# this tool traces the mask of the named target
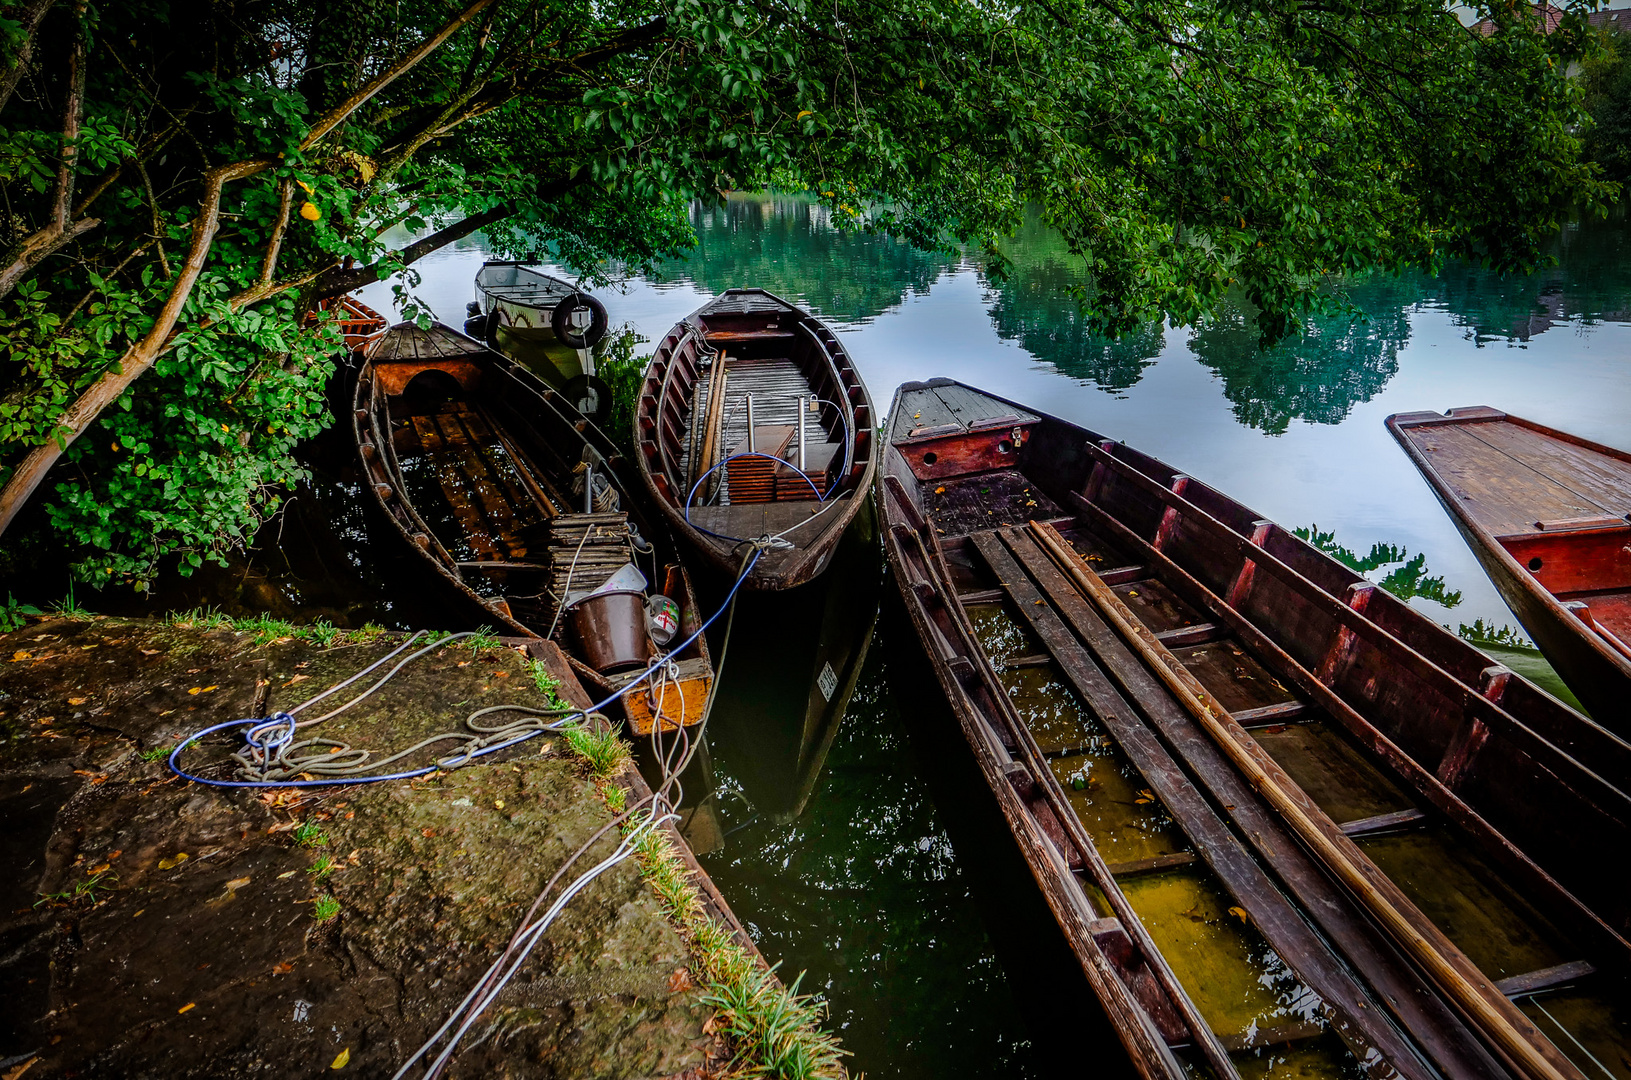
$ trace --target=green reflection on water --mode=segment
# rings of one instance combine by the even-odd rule
[[[925,293],[943,271],[958,261],[940,252],[925,252],[889,238],[832,227],[824,208],[806,198],[778,194],[734,195],[719,206],[693,209],[692,220],[699,244],[687,258],[661,264],[661,280],[687,280],[714,294],[733,287],[758,287],[809,306],[822,317],[846,323],[867,322],[900,303],[909,292]]]
[[[758,807],[779,802],[779,793],[745,779],[763,771],[756,757],[775,752],[774,710],[736,703],[755,722],[732,725],[731,738],[713,737],[717,800],[726,838],[724,849],[701,860],[770,961],[781,961],[784,980],[809,971],[801,990],[821,993],[830,1006],[830,1028],[841,1036],[854,1072],[889,1077],[1036,1076],[1024,1027],[928,790],[911,764],[898,710],[914,706],[891,695],[883,657],[913,641],[876,642],[826,760],[824,773],[802,815],[787,822]]]

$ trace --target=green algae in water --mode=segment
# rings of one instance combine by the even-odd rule
[[[1009,657],[1038,654],[1044,651],[1039,639],[1010,614],[1002,602],[968,605],[966,611],[982,649],[996,662]]]
[[[1098,752],[1060,757],[1050,761],[1051,769],[1066,789],[1066,797],[1104,859],[1113,864],[1189,850],[1184,836],[1145,784],[1142,776],[1104,739]]]
[[[1259,745],[1270,754],[1300,788],[1335,822],[1348,822],[1411,808],[1413,803],[1375,767],[1324,722],[1261,729],[1252,733]]]
[[[1519,897],[1483,859],[1440,829],[1363,840],[1360,848],[1453,943],[1482,971],[1496,980],[1578,959],[1562,946],[1563,936],[1543,914]]]
[[[1211,1027],[1232,1049],[1231,1056],[1245,1077],[1360,1077],[1359,1063],[1326,1027],[1324,1003],[1294,975],[1206,871],[1188,867],[1123,879],[1120,886],[1179,981]],[[1264,1040],[1285,1039],[1284,1030],[1306,1036],[1289,1043],[1256,1045]]]

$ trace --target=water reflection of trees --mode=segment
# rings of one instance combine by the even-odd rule
[[[824,208],[801,197],[776,194],[732,195],[721,205],[691,211],[698,244],[688,258],[662,264],[661,280],[691,282],[714,294],[735,286],[762,288],[812,308],[817,314],[838,322],[866,322],[900,303],[908,292],[924,293],[954,260],[943,253],[922,251],[902,242],[856,230],[834,228]]]
[[[988,290],[989,311],[999,338],[1014,341],[1036,358],[1051,364],[1064,374],[1091,382],[1110,392],[1123,391],[1136,384],[1164,346],[1164,335],[1159,325],[1150,325],[1114,340],[1088,332],[1077,295],[1091,283],[1079,259],[1072,256],[1056,232],[1046,227],[1033,210],[1015,236],[1004,242],[1001,248],[1012,264],[1008,277]]]
[[[1605,322],[1631,322],[1631,231],[1623,215],[1618,221],[1577,223],[1565,227],[1545,250],[1556,264],[1529,275],[1502,275],[1472,264],[1452,263],[1436,279],[1418,275],[1418,286],[1426,302],[1447,311],[1456,324],[1468,328],[1468,336],[1479,346],[1495,340],[1526,342],[1557,324],[1567,322],[1589,327]]]
[[[1336,316],[1311,319],[1301,335],[1268,348],[1261,348],[1253,320],[1256,312],[1244,298],[1235,298],[1214,318],[1193,332],[1189,344],[1196,357],[1217,374],[1239,422],[1273,434],[1283,433],[1294,419],[1327,424],[1340,424],[1356,405],[1369,400],[1381,391],[1398,371],[1398,350],[1410,337],[1408,314],[1417,293],[1413,283],[1399,278],[1386,278],[1355,285],[1349,297],[1365,314],[1361,316]]]

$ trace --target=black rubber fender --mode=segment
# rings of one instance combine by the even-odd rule
[[[605,306],[592,295],[579,292],[565,298],[554,307],[551,318],[551,327],[557,339],[570,347],[580,349],[591,348],[604,338],[608,328],[609,320]],[[592,322],[586,331],[580,336],[572,332],[570,320],[571,313],[580,308],[588,308],[592,313]]]

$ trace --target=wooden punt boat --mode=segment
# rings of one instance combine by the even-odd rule
[[[824,571],[841,537],[869,494],[876,463],[873,407],[862,380],[838,338],[814,316],[761,289],[731,289],[679,322],[661,341],[645,373],[636,408],[637,462],[652,498],[678,534],[721,574],[735,580],[744,542],[775,536],[786,542],[765,551],[746,584],[756,590],[792,589]]]
[[[1385,422],[1429,482],[1513,612],[1574,693],[1602,724],[1631,735],[1631,455],[1484,406],[1454,409],[1447,414],[1420,412],[1391,415]]]
[[[888,558],[906,609],[969,747],[1062,932],[1140,1075],[1151,1077],[1262,1075],[1266,1063],[1302,1075],[1482,1078],[1624,1076],[1631,1057],[1627,986],[1631,892],[1623,852],[1631,838],[1631,798],[1593,769],[1623,770],[1631,746],[1456,641],[1285,531],[1189,477],[1088,430],[949,380],[903,385],[892,410],[881,488]],[[1573,754],[1542,733],[1567,726]]]
[[[591,589],[632,560],[652,585],[679,605],[678,642],[691,635],[703,619],[684,566],[668,552],[666,534],[647,517],[640,494],[618,475],[622,461],[612,442],[529,369],[441,323],[424,330],[406,321],[387,330],[370,346],[357,380],[351,424],[370,497],[432,581],[475,625],[488,624],[525,637],[561,636],[571,619],[558,616],[562,596]],[[688,725],[701,721],[713,673],[705,636],[674,657],[679,676],[665,687],[660,702],[639,691],[622,699],[626,717],[637,734],[649,734],[660,710],[666,729],[676,717]],[[610,692],[634,673],[604,676],[568,650],[576,674],[595,691]],[[586,470],[597,478],[594,512],[588,512],[583,487]],[[649,542],[649,555],[633,550]]]
[[[466,331],[492,347],[541,371],[549,379],[562,382],[583,374],[593,374],[592,368],[586,372],[580,350],[591,350],[606,335],[609,315],[601,302],[572,283],[516,262],[486,261],[476,274],[475,290],[479,299],[471,303]]]

